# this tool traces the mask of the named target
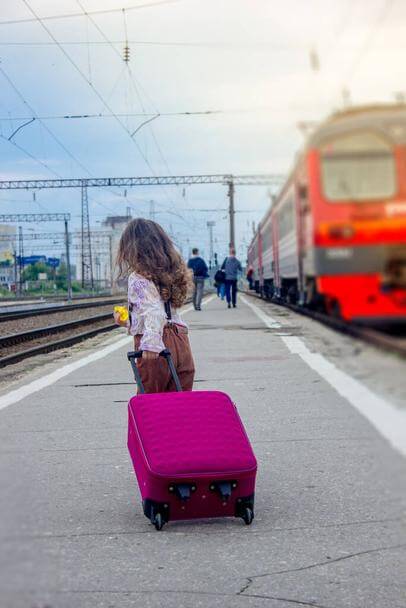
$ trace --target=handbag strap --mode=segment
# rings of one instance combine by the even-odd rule
[[[166,315],[168,321],[171,321],[172,319],[172,314],[170,302],[169,300],[168,300],[164,302],[164,306]]]

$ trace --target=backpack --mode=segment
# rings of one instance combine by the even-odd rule
[[[215,274],[214,278],[215,282],[220,284],[225,282],[225,271],[222,269],[218,269]]]

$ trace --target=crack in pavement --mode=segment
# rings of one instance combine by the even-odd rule
[[[0,537],[2,541],[25,540],[69,539],[72,538],[111,536],[134,536],[140,534],[150,534],[155,536],[155,531],[149,528],[145,528],[141,530],[123,530],[92,532],[49,534],[30,534],[14,536],[8,536]],[[403,522],[403,516],[394,518],[367,520],[360,520],[331,524],[324,524],[311,526],[277,527],[264,531],[253,531],[247,530],[246,533],[251,537],[263,536],[279,532],[312,531],[319,529],[347,527],[348,526],[366,525],[399,522]],[[172,531],[167,530],[167,535],[176,536],[208,536],[212,535],[219,536],[230,536],[234,533],[229,530],[221,531],[217,530],[185,531],[172,529]],[[241,532],[237,530],[234,534],[239,536]],[[215,524],[207,524],[211,526]]]
[[[249,595],[244,592],[250,588],[256,579],[270,576],[290,573],[304,571],[328,565],[349,559],[383,551],[393,550],[401,548],[406,548],[406,543],[396,545],[381,547],[345,555],[340,557],[322,562],[318,562],[301,567],[284,570],[270,572],[257,575],[253,575],[246,577],[246,582],[236,595]]]
[[[100,590],[61,590],[48,590],[44,593],[50,594],[63,595],[72,594],[83,595],[104,594],[129,596],[134,595],[152,595],[156,594],[160,595],[164,594],[181,595],[206,596],[211,597],[231,597],[236,598],[240,593],[203,591],[183,590],[162,590],[158,589],[152,590],[108,590],[104,589]],[[311,602],[297,600],[289,598],[276,597],[264,595],[244,594],[244,597],[250,597],[260,599],[271,600],[305,606],[310,606],[313,608],[328,608],[327,606],[318,604]],[[22,592],[33,594],[38,593],[35,589]]]
[[[281,601],[287,603],[291,603],[297,605],[305,606],[309,606],[315,608],[328,608],[327,606],[306,601],[292,599],[290,598],[284,598],[273,596],[264,595],[250,594],[244,594],[243,597],[249,597],[268,600]]]

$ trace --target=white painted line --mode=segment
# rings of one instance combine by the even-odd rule
[[[281,328],[282,326],[280,323],[265,313],[258,307],[251,302],[247,300],[244,296],[240,296],[240,298],[244,304],[251,308],[254,312],[269,328],[274,329]]]
[[[400,410],[388,401],[374,393],[363,384],[338,368],[319,353],[312,353],[301,339],[295,336],[280,336],[290,352],[299,356],[326,381],[376,428],[378,432],[388,440],[394,448],[398,450],[402,455],[406,457],[406,410]],[[257,316],[263,320],[264,312],[251,303],[251,308],[256,312]]]
[[[0,410],[4,409],[13,404],[18,402],[27,397],[53,384],[64,377],[77,370],[87,365],[103,358],[128,344],[133,340],[132,336],[125,335],[125,337],[121,337],[114,342],[97,351],[93,352],[86,356],[62,367],[42,377],[5,394],[0,396]],[[192,310],[194,306],[189,306],[182,311],[182,314],[186,314]],[[212,296],[204,301],[207,303],[216,296]]]
[[[132,336],[127,336],[119,339],[113,343],[78,360],[64,366],[42,377],[16,389],[4,395],[0,396],[0,410],[1,410],[53,384],[62,378],[82,367],[101,359],[132,341]]]

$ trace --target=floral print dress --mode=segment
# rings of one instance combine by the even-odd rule
[[[130,313],[130,320],[129,333],[134,336],[137,335],[142,335],[139,349],[155,352],[161,352],[165,347],[163,340],[163,331],[164,327],[168,322],[165,311],[164,303],[160,296],[159,292],[154,283],[141,275],[134,272],[128,277],[128,301]],[[171,322],[181,326],[187,327],[175,309],[173,308]]]

